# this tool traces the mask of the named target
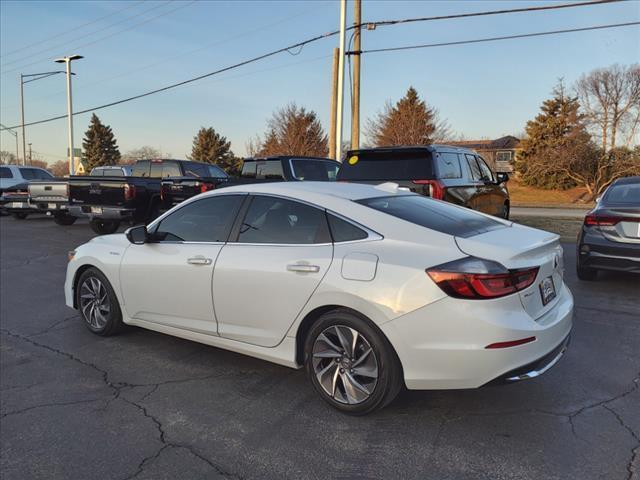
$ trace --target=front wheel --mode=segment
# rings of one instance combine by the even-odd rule
[[[94,219],[90,221],[90,226],[92,230],[96,233],[100,235],[111,234],[116,232],[120,226],[120,222],[116,220],[110,220]]]
[[[592,281],[596,279],[598,273],[595,269],[587,267],[582,266],[578,264],[576,270],[577,276],[580,280],[587,281]]]
[[[58,225],[62,226],[66,226],[74,224],[77,219],[78,218],[73,216],[66,213],[62,213],[64,214],[58,214],[54,215],[54,222]]]
[[[348,310],[336,310],[324,314],[312,327],[305,341],[305,365],[307,373],[313,386],[323,399],[335,408],[348,414],[363,415],[384,407],[396,397],[404,383],[400,363],[392,347],[382,333],[362,317]]]
[[[79,310],[80,314],[86,325],[93,333],[103,336],[108,336],[114,334],[123,327],[122,316],[118,301],[112,287],[107,279],[102,272],[95,268],[91,267],[84,271],[78,280],[75,291],[76,299],[76,304]]]
[[[12,213],[13,218],[18,220],[22,220],[26,219],[28,214],[26,213],[19,212],[17,213]]]

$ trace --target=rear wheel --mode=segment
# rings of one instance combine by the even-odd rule
[[[577,277],[581,280],[586,281],[592,281],[596,279],[598,273],[595,269],[587,267],[582,266],[578,264],[576,269],[577,273]]]
[[[54,222],[58,225],[65,226],[72,225],[77,219],[78,218],[73,216],[66,213],[62,213],[64,214],[55,214],[54,217]]]
[[[335,408],[343,412],[355,415],[363,415],[384,407],[395,398],[404,384],[401,366],[395,352],[384,335],[362,317],[348,310],[335,310],[325,314],[312,326],[305,342],[305,367],[312,384],[323,399]]]
[[[94,219],[90,221],[90,226],[92,230],[96,233],[100,235],[111,234],[116,232],[120,226],[120,222],[116,220],[110,220]]]
[[[121,312],[117,298],[107,278],[97,269],[92,267],[84,271],[80,277],[77,283],[75,292],[76,296],[76,304],[83,319],[86,325],[93,333],[104,336],[112,335],[121,329],[123,325]]]
[[[12,213],[12,215],[15,219],[19,220],[23,220],[27,218],[28,214],[26,213],[18,212],[16,213]]]
[[[510,207],[508,202],[505,202],[503,205],[502,210],[501,217],[506,220],[510,219],[509,218],[510,211]]]

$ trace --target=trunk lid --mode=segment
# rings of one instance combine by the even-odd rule
[[[563,250],[560,244],[558,235],[552,233],[515,224],[508,228],[496,230],[466,238],[456,237],[456,242],[460,250],[469,255],[499,262],[508,269],[516,269],[532,267],[538,267],[539,271],[532,285],[518,293],[524,309],[535,321],[551,309],[557,303],[563,283],[564,264],[563,259]]]

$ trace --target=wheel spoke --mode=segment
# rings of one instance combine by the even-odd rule
[[[331,395],[334,399],[336,394],[337,382],[340,374],[339,369],[336,365],[334,376],[333,374],[332,383]]]
[[[355,379],[349,372],[345,372],[345,376],[347,380],[351,385],[364,394],[368,396],[371,392],[364,386]]]
[[[351,357],[355,357],[356,347],[359,337],[359,333],[355,330],[351,328],[349,329],[350,331],[352,336],[351,351]]]
[[[358,376],[372,378],[377,378],[378,376],[378,372],[377,365],[372,366],[363,366],[352,369],[354,370],[354,374]]]
[[[342,357],[342,353],[332,350],[324,350],[324,351],[313,353],[313,357],[316,358],[338,358]]]
[[[324,332],[318,336],[316,342],[321,341],[325,343],[332,349],[337,352],[341,352],[343,350],[339,347],[328,338]]]
[[[358,357],[352,365],[352,369],[363,363],[367,358],[372,351],[373,350],[369,347]]]
[[[349,356],[352,356],[351,346],[350,343],[345,336],[343,329],[343,327],[339,326],[335,326],[337,327],[334,327],[336,333],[344,352]]]

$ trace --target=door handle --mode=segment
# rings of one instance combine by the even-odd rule
[[[213,262],[211,258],[206,258],[203,256],[197,256],[195,257],[188,258],[187,263],[194,265],[209,265]]]
[[[320,271],[320,267],[316,265],[302,264],[289,264],[291,265],[287,265],[287,271],[295,272],[308,273],[316,273]]]

